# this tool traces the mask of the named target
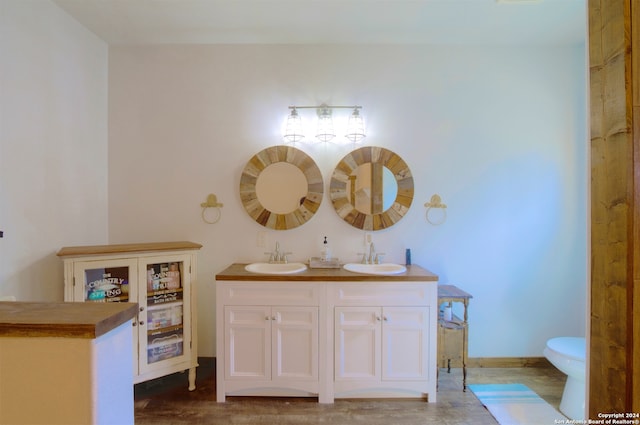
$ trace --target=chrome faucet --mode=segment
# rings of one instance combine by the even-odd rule
[[[375,248],[373,243],[370,243],[369,250],[368,259],[364,253],[363,257],[363,263],[368,264],[380,264],[381,259],[384,254],[385,256],[385,253],[381,252],[377,252],[376,253]]]
[[[374,244],[375,243],[371,242],[369,247],[368,264],[374,264],[374,262],[376,258],[375,253],[375,249]]]
[[[276,242],[275,249],[273,252],[266,252],[264,253],[269,255],[269,263],[288,263],[287,255],[291,254],[291,252],[284,252],[280,251],[280,247],[279,242]]]
[[[276,242],[276,245],[274,253],[274,261],[277,262],[281,261],[281,257],[282,255],[280,251],[280,249],[279,242]]]
[[[360,253],[359,251],[357,254],[362,256],[361,264],[380,264],[381,258],[386,253],[380,252],[376,252],[375,247],[373,242],[369,242],[369,252]]]

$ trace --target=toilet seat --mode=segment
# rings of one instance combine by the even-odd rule
[[[585,362],[586,360],[586,342],[585,338],[577,337],[558,337],[547,340],[547,348],[561,355],[573,360]]]

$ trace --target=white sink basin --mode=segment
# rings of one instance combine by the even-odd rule
[[[366,274],[385,275],[390,275],[403,273],[407,270],[405,266],[397,264],[390,263],[372,264],[352,263],[348,263],[343,266],[345,270],[353,272]]]
[[[246,265],[245,268],[246,271],[254,273],[267,274],[289,274],[298,273],[306,270],[308,268],[305,264],[297,262],[292,262],[290,263],[254,263]]]

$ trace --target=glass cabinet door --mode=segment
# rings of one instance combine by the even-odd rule
[[[185,300],[189,299],[187,278],[189,280],[189,261],[187,256],[172,256],[167,258],[153,257],[141,268],[140,272],[145,274],[140,286],[146,300],[146,337],[141,339],[141,343],[146,346],[142,352],[146,352],[146,365],[151,366],[159,362],[175,359],[180,361],[184,360],[185,346],[190,343],[190,335],[184,331],[189,328],[188,318],[189,314],[185,310]]]
[[[137,273],[137,263],[135,260],[126,259],[122,260],[89,261],[78,263],[74,271],[74,299],[78,301],[95,302],[136,302],[137,298],[135,287],[135,281]],[[132,285],[132,278],[134,281]]]

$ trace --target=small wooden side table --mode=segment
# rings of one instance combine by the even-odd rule
[[[438,285],[438,304],[439,308],[438,325],[438,368],[442,368],[447,367],[447,372],[450,373],[451,363],[462,366],[463,371],[463,391],[466,391],[466,366],[468,358],[468,303],[473,296],[453,285]],[[458,316],[452,314],[451,320],[445,320],[443,313],[440,308],[443,304],[447,307],[452,307],[453,302],[461,302],[464,306],[464,312],[462,321]]]

